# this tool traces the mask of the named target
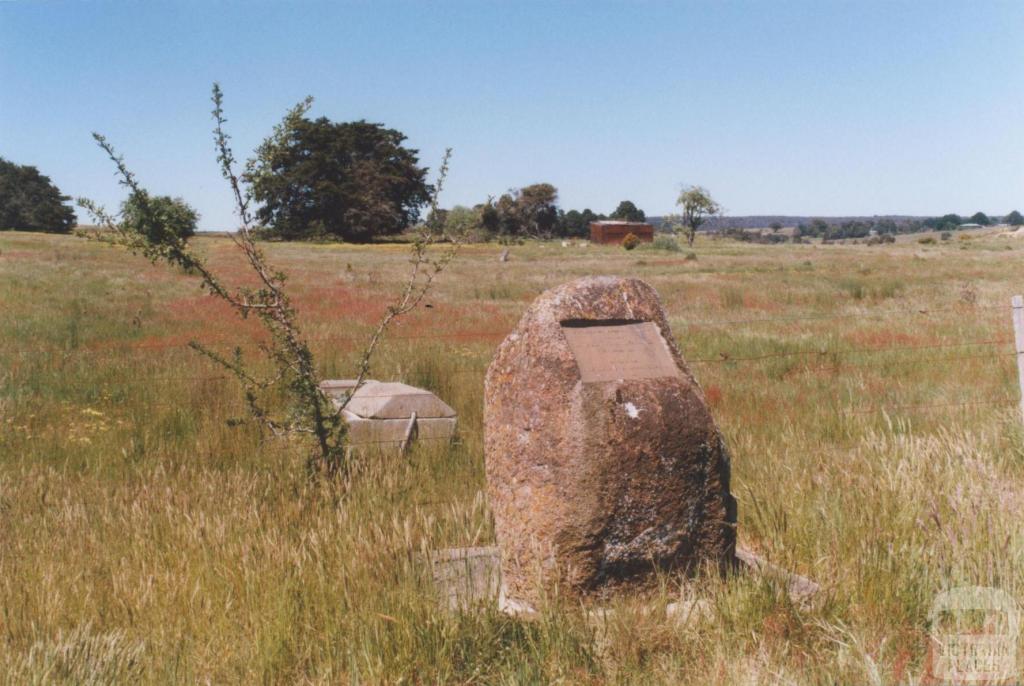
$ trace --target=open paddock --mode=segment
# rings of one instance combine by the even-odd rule
[[[499,262],[502,245],[466,245],[421,308],[390,329],[371,376],[429,388],[458,411],[460,437],[450,448],[424,444],[405,456],[368,454],[354,461],[343,485],[308,483],[301,448],[270,439],[247,424],[237,382],[186,346],[193,338],[228,353],[236,345],[253,354],[260,331],[198,291],[195,279],[112,248],[70,237],[1,233],[0,248],[0,673],[11,682],[276,683],[915,683],[927,669],[928,613],[937,591],[952,585],[996,586],[1024,598],[1024,449],[1009,303],[1024,288],[1021,241],[985,230],[968,239],[919,244],[915,235],[888,245],[754,245],[699,237],[693,253],[540,243],[511,247],[509,262]],[[812,606],[798,606],[771,580],[705,578],[682,586],[665,578],[661,602],[692,594],[707,599],[710,611],[677,624],[624,601],[612,619],[594,624],[577,608],[553,599],[538,621],[514,620],[491,609],[450,615],[432,597],[416,555],[426,549],[494,544],[484,486],[482,436],[483,376],[494,350],[530,301],[546,288],[583,275],[640,276],[659,291],[681,349],[702,386],[730,447],[741,543],[777,564],[821,583],[822,595]],[[285,272],[323,378],[349,377],[377,319],[397,292],[408,268],[407,247],[271,243],[265,249]],[[230,277],[246,274],[230,242],[224,237],[195,238],[216,269]]]

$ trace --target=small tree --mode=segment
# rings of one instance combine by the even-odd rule
[[[10,229],[62,233],[69,233],[77,220],[71,207],[65,204],[70,198],[61,194],[60,190],[51,182],[50,178],[40,173],[36,167],[15,164],[0,157],[0,230]]]
[[[310,440],[307,467],[311,474],[335,474],[345,466],[347,430],[340,411],[320,389],[320,380],[311,350],[298,325],[296,313],[285,287],[286,275],[273,268],[254,238],[255,219],[250,209],[255,194],[235,170],[235,160],[224,125],[223,96],[218,84],[213,85],[216,155],[222,174],[231,189],[239,222],[238,231],[230,237],[244,257],[257,286],[231,287],[212,271],[202,257],[194,253],[183,236],[167,225],[168,214],[160,212],[160,202],[143,189],[132,172],[104,137],[94,133],[94,138],[115,164],[122,184],[128,191],[128,220],[118,221],[99,206],[85,198],[78,200],[104,228],[85,235],[105,242],[123,246],[156,262],[166,262],[199,277],[201,287],[228,304],[241,318],[255,317],[269,336],[269,342],[259,346],[274,372],[264,377],[244,358],[240,347],[229,357],[193,341],[189,345],[234,375],[240,383],[252,418],[276,436],[299,436]],[[424,225],[414,239],[410,273],[399,295],[379,322],[360,358],[354,391],[361,386],[369,370],[371,357],[390,324],[397,318],[419,306],[437,276],[454,257],[459,244],[458,238],[433,233]],[[301,118],[312,102],[309,98],[291,110],[270,140],[275,145],[283,145],[290,129],[287,123]],[[436,210],[436,198],[447,172],[448,150],[442,163],[431,205]],[[438,241],[448,241],[447,247],[437,256],[430,255],[429,248]]]
[[[491,238],[501,233],[502,223],[502,217],[493,200],[493,198],[489,198],[486,202],[476,207],[479,213],[481,227],[486,235]]]
[[[820,218],[812,219],[808,228],[808,235],[815,236],[827,237],[830,232],[831,227],[826,221]]]
[[[554,186],[548,183],[539,183],[508,191],[491,204],[493,212],[486,210],[483,218],[485,227],[494,226],[496,234],[514,236],[528,236],[538,238],[551,237],[560,222],[557,204],[558,191]]]
[[[635,204],[629,200],[625,200],[620,202],[616,209],[611,213],[610,218],[629,222],[642,222],[646,221],[646,216],[643,210],[637,208]]]
[[[559,218],[559,233],[563,236],[570,237],[585,236],[588,228],[580,211],[574,209],[563,213]]]
[[[987,226],[991,224],[990,218],[984,213],[979,211],[970,218],[972,223],[978,224],[982,226]]]
[[[468,240],[472,238],[477,241],[481,238],[479,233],[484,230],[481,216],[483,205],[478,205],[474,208],[463,205],[457,205],[450,210],[442,210],[432,211],[427,219],[427,226],[432,232],[448,235],[458,235]]]
[[[608,218],[601,214],[595,214],[589,207],[582,212],[578,210],[570,210],[564,213],[559,216],[559,228],[558,233],[568,238],[579,239],[590,238],[590,222]]]
[[[606,219],[604,215],[597,214],[588,208],[582,211],[572,210],[564,213],[560,218],[560,234],[567,237],[589,238],[590,234],[590,222]]]
[[[1024,217],[1019,211],[1015,210],[1007,215],[1004,219],[1005,224],[1016,227],[1024,225]]]
[[[686,234],[688,245],[692,247],[698,229],[707,219],[720,213],[722,208],[711,196],[708,190],[699,186],[688,186],[681,191],[676,204],[682,208],[680,219]]]
[[[773,232],[773,233],[777,233],[779,231],[783,228],[781,223],[776,221],[777,222],[772,222],[769,227]]]
[[[172,198],[168,196],[150,196],[145,190],[141,190],[122,203],[122,222],[127,226],[129,231],[145,236],[147,241],[157,244],[164,243],[173,238],[186,239],[194,235],[199,217],[198,213],[181,198]],[[162,232],[168,232],[167,237]]]
[[[448,210],[439,208],[435,210],[430,211],[426,220],[426,226],[432,231],[437,232],[442,231],[448,220]]]
[[[522,222],[525,233],[531,236],[540,238],[548,237],[552,234],[558,220],[557,205],[558,192],[556,188],[548,183],[539,183],[524,187],[518,191],[516,198],[517,210]]]
[[[460,205],[455,205],[448,213],[446,220],[446,226],[450,234],[463,235],[472,230],[480,229],[480,219],[479,212],[475,209]]]

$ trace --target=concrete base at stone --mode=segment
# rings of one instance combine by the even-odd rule
[[[467,609],[475,605],[495,603],[501,595],[500,576],[500,557],[497,547],[471,547],[443,549],[429,552],[426,561],[430,567],[435,587],[443,605],[452,610]]]
[[[500,552],[497,546],[441,549],[428,553],[427,563],[430,567],[435,588],[441,605],[451,610],[465,610],[475,606],[491,606],[513,616],[529,618],[537,614],[534,608],[506,599],[500,576]],[[820,586],[810,579],[787,571],[768,562],[749,550],[737,548],[736,555],[739,572],[775,578],[786,584],[789,596],[796,603],[809,603],[820,590]],[[670,603],[666,608],[666,615],[673,619],[683,620],[708,610],[701,600],[686,600]],[[595,607],[589,611],[592,618],[607,617],[611,611],[600,607]]]

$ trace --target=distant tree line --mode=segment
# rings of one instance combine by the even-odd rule
[[[259,146],[245,167],[244,180],[252,185],[256,216],[265,235],[287,240],[319,239],[364,242],[405,232],[421,222],[420,211],[427,205],[434,189],[426,181],[428,169],[420,165],[418,151],[405,146],[406,136],[381,124],[362,121],[335,123],[324,117],[316,119],[299,116],[286,120]],[[537,183],[513,189],[476,205],[439,210],[425,220],[430,229],[454,231],[480,240],[540,238],[588,238],[590,222],[608,219],[642,222],[649,218],[630,200],[622,200],[608,216],[588,208],[567,210],[559,206],[557,188],[550,183]],[[0,229],[68,232],[75,225],[75,215],[61,191],[34,167],[17,165],[0,158]],[[797,225],[793,238],[850,239],[924,231],[955,231],[967,222],[984,226],[997,222],[981,211],[966,219],[954,213],[926,219],[854,219],[834,223],[818,218]],[[677,200],[680,212],[652,222],[662,231],[682,233],[691,244],[698,230],[709,228],[738,237],[746,234],[721,229],[722,208],[701,186],[683,187]],[[150,200],[168,219],[159,226],[172,226],[183,238],[194,234],[198,214],[181,199],[156,195]],[[1024,218],[1016,209],[1001,220],[1015,227],[1024,224]],[[121,215],[129,222],[141,221],[127,205]],[[786,239],[777,220],[771,227],[778,242]]]
[[[17,230],[53,233],[69,233],[76,225],[76,214],[68,203],[70,198],[62,194],[49,178],[32,166],[19,165],[0,158],[0,230]],[[166,196],[152,196],[145,194],[143,198],[135,197],[121,204],[121,216],[126,225],[154,241],[164,240],[162,234],[169,232],[187,239],[195,233],[199,214],[183,200]],[[139,208],[140,202],[147,205],[149,213],[142,213]]]
[[[717,233],[740,241],[767,244],[783,243],[789,241],[800,242],[810,238],[819,238],[826,242],[851,239],[856,240],[865,239],[868,244],[891,243],[896,235],[933,231],[940,231],[946,239],[952,231],[961,229],[966,225],[992,226],[1000,222],[1013,227],[1024,225],[1024,216],[1015,210],[1000,218],[991,218],[981,211],[969,217],[952,214],[923,219],[905,219],[897,220],[886,218],[830,222],[819,217],[797,225],[791,236],[781,233],[782,224],[774,221],[769,225],[770,233],[734,226],[717,229]]]
[[[418,151],[404,146],[406,138],[400,131],[364,121],[337,124],[325,118],[313,120],[302,117],[286,123],[288,131],[278,132],[261,145],[248,166],[245,179],[253,184],[254,199],[260,203],[257,215],[270,235],[286,239],[329,238],[360,242],[401,233],[416,225],[434,189],[426,181],[427,168],[419,166]],[[607,217],[589,209],[565,211],[558,206],[558,189],[550,183],[536,183],[509,191],[472,207],[460,206],[434,212],[426,218],[427,227],[482,239],[581,237],[589,235],[589,222],[610,217],[642,222],[646,215],[630,201],[624,201]]]
[[[426,219],[429,226],[438,229],[445,227],[450,232],[468,235],[478,240],[495,240],[537,238],[577,238],[590,237],[590,222],[609,219],[636,222],[646,221],[646,214],[631,201],[625,199],[608,215],[596,213],[589,208],[565,210],[558,206],[558,190],[551,183],[537,183],[525,187],[512,189],[496,199],[492,198],[473,207],[457,206],[447,210],[439,210]]]
[[[998,223],[981,211],[967,218],[953,213],[921,220],[909,219],[898,221],[892,219],[856,220],[833,224],[818,218],[812,220],[807,224],[801,224],[796,227],[794,237],[817,237],[826,240],[859,239],[875,235],[881,236],[914,233],[925,231],[953,231],[961,229],[965,224],[976,224],[982,226],[988,226]],[[1003,223],[1013,226],[1024,225],[1024,217],[1015,210],[1002,218]]]

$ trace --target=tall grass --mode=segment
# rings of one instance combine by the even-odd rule
[[[106,248],[55,236],[0,233],[0,674],[7,683],[682,683],[749,684],[920,683],[925,671],[929,605],[939,589],[962,584],[998,586],[1024,601],[1024,438],[1015,409],[1013,360],[1005,347],[898,349],[952,341],[1009,339],[1009,312],[995,308],[1020,289],[1016,251],[988,250],[976,239],[967,251],[942,247],[915,261],[916,242],[884,246],[793,246],[771,249],[698,240],[699,261],[652,251],[641,266],[620,249],[515,246],[507,263],[497,262],[498,246],[470,245],[424,308],[392,332],[370,375],[401,380],[435,390],[459,412],[459,437],[452,446],[418,445],[408,455],[366,454],[351,466],[348,489],[306,480],[300,453],[232,420],[246,416],[233,382],[182,345],[192,335],[226,346],[237,333],[195,290],[194,281]],[[494,348],[536,293],[572,277],[606,273],[641,276],[658,288],[683,351],[705,388],[731,449],[742,544],[823,585],[816,603],[796,605],[776,579],[756,577],[665,579],[654,608],[627,598],[599,617],[554,598],[535,621],[513,619],[486,607],[460,613],[442,610],[419,559],[426,549],[491,544],[495,536],[483,491],[482,378]],[[292,275],[298,307],[326,374],[349,375],[363,341],[337,337],[340,322],[368,334],[383,302],[401,285],[407,259],[401,246],[356,247],[273,244],[271,257]],[[221,268],[234,265],[224,240],[199,238],[200,247]],[[658,608],[681,597],[698,601],[701,610],[671,621]],[[962,303],[956,284],[970,281],[977,297]],[[765,357],[810,349],[815,354]]]

